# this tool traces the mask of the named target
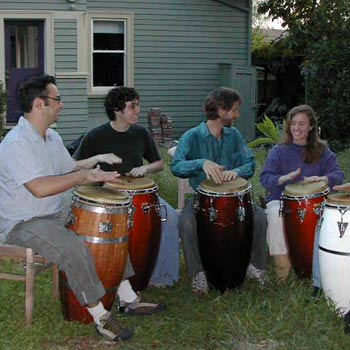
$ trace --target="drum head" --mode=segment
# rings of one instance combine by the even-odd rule
[[[114,183],[106,182],[105,185],[106,187],[110,187],[118,189],[127,190],[131,190],[146,189],[151,188],[155,186],[155,182],[152,179],[144,177],[139,177],[137,178],[125,176],[122,176],[117,179],[123,180],[126,184],[124,185],[116,183]]]
[[[212,179],[208,179],[203,181],[200,186],[203,190],[205,190],[209,192],[220,193],[232,193],[239,192],[246,189],[248,185],[248,181],[243,178],[239,177],[235,178],[237,179],[231,181],[225,182],[221,184],[216,184]]]
[[[334,193],[327,196],[326,203],[329,204],[342,206],[346,207],[350,206],[350,193]]]
[[[76,188],[73,193],[80,198],[85,200],[108,205],[119,204],[124,203],[129,201],[129,197],[127,193],[123,191],[119,191],[113,188],[109,188],[93,185],[83,185]]]
[[[289,196],[297,196],[310,195],[322,192],[328,189],[328,187],[324,181],[320,181],[311,183],[307,183],[303,181],[287,185],[284,190],[283,194]]]

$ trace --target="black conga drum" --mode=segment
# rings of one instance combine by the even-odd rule
[[[117,289],[122,279],[125,267],[128,250],[128,225],[130,206],[130,199],[127,193],[109,188],[104,188],[100,186],[84,185],[76,188],[73,193],[71,208],[67,218],[66,227],[75,232],[79,237],[89,248],[93,257],[97,274],[107,292],[101,300],[106,310],[111,310],[114,301],[116,296]],[[60,293],[63,315],[66,320],[73,320],[88,324],[94,320],[84,306],[81,306],[70,287],[64,272],[60,270],[60,277],[59,281],[60,289]]]
[[[209,284],[223,293],[226,289],[232,289],[241,285],[244,281],[251,254],[253,234],[253,219],[251,197],[251,186],[244,178],[238,178],[235,180],[218,185],[211,180],[205,180],[199,187],[195,204],[197,223],[197,231],[200,255],[202,262]]]

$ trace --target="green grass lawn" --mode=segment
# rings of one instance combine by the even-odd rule
[[[317,303],[307,302],[312,290],[310,281],[297,279],[293,274],[285,284],[276,284],[271,265],[269,269],[269,282],[263,288],[255,282],[248,280],[238,289],[221,294],[213,290],[205,297],[196,297],[191,294],[190,282],[185,273],[183,260],[181,260],[181,278],[173,289],[150,289],[141,293],[143,300],[163,302],[169,307],[165,313],[142,318],[137,318],[115,315],[125,325],[134,330],[134,337],[131,341],[120,344],[110,344],[97,336],[93,327],[64,321],[59,302],[55,303],[51,297],[51,276],[48,271],[39,275],[36,281],[34,324],[30,327],[25,327],[24,300],[24,289],[22,283],[0,281],[0,349],[9,350],[42,349],[48,350],[95,349],[102,350],[113,349],[128,350],[151,349],[209,349],[256,350],[260,349],[305,350],[309,349],[342,350],[349,349],[350,335],[344,335],[342,321],[324,299]],[[169,158],[163,153],[167,166],[162,174],[153,176],[160,188],[160,194],[176,207],[176,180],[169,171]],[[256,174],[251,180],[255,198],[264,193],[258,181],[258,175],[267,152],[262,149],[256,152],[257,166]],[[339,162],[348,179],[350,151],[338,154]],[[9,264],[2,262],[0,268],[7,268]]]

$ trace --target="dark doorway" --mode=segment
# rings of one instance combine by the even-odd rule
[[[16,124],[22,112],[19,107],[18,88],[20,83],[25,79],[31,76],[39,75],[44,73],[44,50],[43,31],[44,21],[12,20],[5,20],[5,63],[6,75],[5,73],[7,101],[6,110],[6,125]]]

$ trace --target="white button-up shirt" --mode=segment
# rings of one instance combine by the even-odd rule
[[[23,185],[30,181],[40,177],[65,174],[73,170],[75,164],[65,147],[59,134],[51,129],[47,129],[45,140],[25,117],[21,117],[16,127],[8,133],[0,145],[0,233],[6,235],[18,223],[23,220],[28,220],[35,217],[53,214],[59,212],[62,206],[62,194],[54,195],[39,199],[34,196]]]

